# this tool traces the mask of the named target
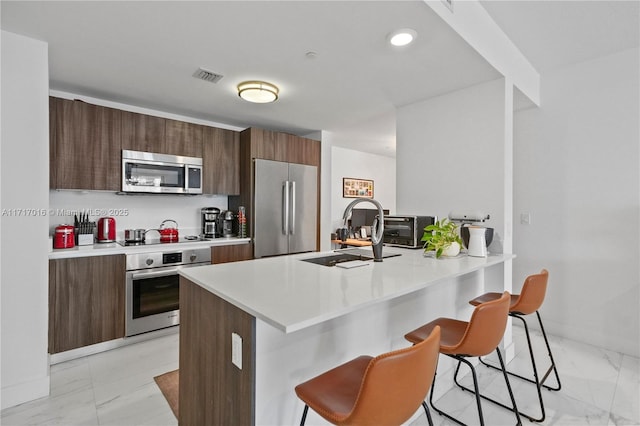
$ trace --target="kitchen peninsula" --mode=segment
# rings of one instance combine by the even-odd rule
[[[180,398],[179,421],[181,425],[211,424],[268,425],[298,423],[303,406],[293,391],[295,385],[358,355],[367,354],[373,355],[409,345],[402,337],[409,330],[439,316],[454,315],[467,319],[471,311],[467,301],[484,290],[500,290],[503,281],[494,277],[502,274],[504,264],[515,257],[510,254],[498,254],[483,258],[461,256],[451,259],[436,259],[423,256],[422,250],[384,248],[386,254],[397,253],[402,255],[351,269],[318,265],[302,260],[328,255],[332,253],[311,253],[192,268],[181,271]]]

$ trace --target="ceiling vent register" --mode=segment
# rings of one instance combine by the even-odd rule
[[[209,82],[213,83],[217,83],[219,80],[223,78],[223,75],[217,74],[203,68],[200,68],[193,73],[193,77]]]

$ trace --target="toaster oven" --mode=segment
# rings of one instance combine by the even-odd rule
[[[395,246],[407,248],[420,248],[424,246],[421,240],[426,226],[434,224],[438,218],[434,216],[413,216],[407,215],[405,216],[395,215],[393,216],[384,216],[384,224],[383,241],[385,245]]]

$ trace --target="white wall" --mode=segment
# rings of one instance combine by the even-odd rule
[[[30,215],[15,209],[35,209],[46,212],[48,205],[49,144],[48,111],[48,47],[45,43],[2,31],[1,36],[1,95],[1,199],[2,217],[0,294],[1,302],[1,408],[6,408],[49,394],[49,366],[47,353],[48,325],[48,241],[47,237],[48,219],[45,215]]]
[[[512,141],[510,134],[513,117],[513,90],[507,78],[494,81],[453,92],[400,108],[397,112],[397,209],[404,212],[419,214],[434,214],[441,218],[447,217],[450,211],[483,211],[492,217],[484,225],[494,228],[494,239],[488,250],[495,252],[510,252],[512,234],[510,218],[504,217],[511,212],[512,201],[510,190],[512,182],[510,153]],[[463,293],[471,281],[479,294],[483,291],[512,291],[512,261],[507,261],[504,265],[470,277],[460,277],[448,281],[447,285],[458,290],[452,298],[441,303],[467,304],[469,296]],[[503,340],[508,360],[513,356],[514,351],[509,324]],[[458,318],[467,319],[473,309],[469,307],[466,313],[461,312]],[[424,322],[434,319],[431,315],[426,315]]]
[[[547,330],[555,334],[633,355],[639,356],[640,259],[639,168],[639,50],[634,49],[542,74],[542,108],[517,112],[515,122],[514,201],[514,251],[519,256],[514,265],[514,287],[518,288],[526,276],[544,267],[551,271],[547,296],[542,312]],[[532,225],[519,224],[520,213],[531,213]]]
[[[397,170],[397,207],[399,211],[414,214],[436,214],[439,218],[446,217],[452,211],[483,211],[492,217],[484,225],[494,228],[494,241],[490,249],[501,251],[501,241],[504,237],[505,220],[504,215],[505,203],[510,203],[504,195],[505,175],[504,141],[505,135],[505,82],[501,79],[399,108],[397,116],[397,162],[400,166]]]
[[[355,199],[352,198],[342,198],[343,178],[356,178],[374,180],[374,199],[380,202],[384,209],[388,209],[392,215],[396,213],[396,162],[394,158],[333,146],[331,153],[331,193],[332,197],[331,214],[331,220],[332,226],[330,232],[334,232],[339,227],[343,225],[342,216],[347,205]],[[355,208],[372,209],[377,208],[372,204],[364,201]]]

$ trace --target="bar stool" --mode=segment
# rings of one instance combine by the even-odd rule
[[[541,417],[535,419],[533,416],[520,412],[521,415],[535,422],[540,422],[544,421],[546,416],[541,389],[543,387],[549,390],[556,391],[560,390],[561,386],[560,379],[548,340],[543,325],[539,311],[545,297],[548,280],[548,272],[545,268],[540,273],[528,276],[525,280],[520,295],[511,295],[511,304],[509,310],[509,316],[520,319],[523,323],[527,340],[534,378],[532,379],[507,371],[507,373],[520,379],[536,384],[541,413]],[[551,364],[540,381],[533,351],[529,330],[524,316],[534,313],[536,313],[540,327],[546,346]],[[475,306],[494,300],[500,297],[500,293],[486,293],[468,302]],[[545,382],[553,370],[557,384],[556,388],[544,384]],[[489,367],[497,369],[494,365],[491,365],[480,359],[481,362]],[[504,405],[487,397],[484,398],[504,407]]]
[[[435,328],[422,344],[382,354],[374,358],[370,356],[361,356],[315,377],[295,387],[296,394],[305,404],[300,425],[304,425],[309,407],[329,422],[336,425],[382,425],[401,424],[408,420],[421,406],[425,409],[429,425],[433,425],[429,410],[424,401],[433,380],[437,363],[440,340],[440,328]]]
[[[506,328],[510,297],[509,292],[504,292],[500,298],[477,306],[474,311],[469,322],[446,318],[439,318],[405,335],[405,339],[413,343],[417,344],[427,337],[438,325],[441,329],[441,339],[439,352],[458,361],[454,377],[456,378],[462,362],[471,369],[480,424],[484,426],[484,421],[477,378],[474,366],[465,358],[485,356],[495,350],[499,359],[513,408],[506,407],[515,413],[518,426],[522,424],[500,351],[498,347]],[[433,400],[435,379],[431,387],[430,398],[430,404],[436,412],[461,425],[465,424],[435,406]]]

